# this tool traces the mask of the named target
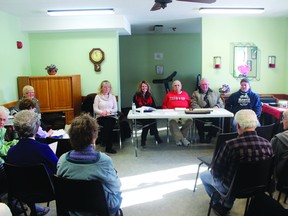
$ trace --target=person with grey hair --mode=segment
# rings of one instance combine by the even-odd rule
[[[6,134],[7,128],[6,130],[5,125],[8,119],[9,114],[9,110],[5,107],[4,106],[0,106],[0,162],[3,163],[4,163],[4,161],[3,157],[6,157],[7,155],[7,153],[11,146],[15,146],[13,145],[17,144],[18,140],[14,139],[15,140],[9,140],[11,139],[7,137],[7,132]]]
[[[22,92],[23,90],[23,95],[22,97],[11,111],[10,113],[11,115],[15,115],[16,113],[20,111],[19,106],[20,102],[25,98],[29,98],[33,100],[35,103],[35,112],[39,114],[40,114],[40,109],[38,99],[37,100],[34,96],[35,94],[34,87],[30,85],[26,85],[25,87],[24,85]]]
[[[190,97],[187,92],[182,90],[182,85],[180,81],[179,80],[175,80],[172,84],[172,91],[168,92],[165,97],[162,104],[162,108],[165,109],[185,108],[189,109],[191,106],[191,101]],[[169,127],[172,135],[175,141],[177,146],[183,146],[181,145],[188,146],[191,142],[186,138],[191,127],[192,123],[192,119],[186,118],[188,119],[181,119],[183,125],[180,130],[178,123],[180,119],[169,119]]]
[[[275,135],[271,140],[273,151],[275,156],[274,160],[275,164],[275,170],[277,179],[278,177],[283,171],[285,164],[288,159],[288,114],[288,110],[285,110],[282,115],[282,117],[283,127],[284,131]]]
[[[47,144],[43,144],[35,140],[35,136],[37,132],[40,125],[40,119],[38,114],[27,110],[22,110],[15,115],[14,122],[14,127],[20,138],[18,144],[10,148],[7,155],[7,163],[18,165],[37,164],[42,163],[46,168],[49,174],[52,175],[56,173],[56,167],[58,160],[58,158]],[[48,207],[42,207],[36,204],[37,215],[45,215],[49,212],[50,208]]]
[[[212,201],[212,207],[218,215],[226,215],[232,207],[235,199],[235,197],[225,201],[223,206],[222,204],[221,196],[217,192],[215,188],[224,193],[227,192],[238,165],[240,161],[249,162],[264,160],[273,156],[272,144],[264,138],[258,136],[255,130],[258,124],[258,120],[254,111],[249,109],[242,109],[236,113],[235,117],[236,125],[238,133],[238,137],[227,141],[221,147],[216,155],[210,170],[201,173],[200,177],[207,193],[210,197],[214,193],[214,198]]]
[[[214,108],[212,109],[224,108],[224,105],[219,93],[215,91],[214,91],[210,88],[210,84],[208,80],[204,78],[203,77],[200,81],[199,89],[198,89],[192,93],[191,101],[191,105],[193,109],[198,108]],[[200,141],[200,143],[210,143],[212,138],[216,136],[218,130],[217,127],[219,124],[219,119],[217,118],[204,118],[200,119],[196,118],[195,120],[194,118],[196,128],[197,128]],[[206,139],[204,138],[205,132],[205,128],[204,124],[208,122],[212,122],[212,126],[208,126],[208,133]]]

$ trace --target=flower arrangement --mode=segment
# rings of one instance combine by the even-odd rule
[[[231,92],[230,91],[230,88],[228,84],[223,84],[221,88],[219,88],[219,92],[222,94]]]
[[[48,74],[50,72],[57,72],[58,70],[58,68],[53,64],[52,64],[48,66],[44,69],[47,70]]]

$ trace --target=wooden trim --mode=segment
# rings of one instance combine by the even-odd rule
[[[5,108],[10,108],[14,107],[17,103],[19,101],[16,101],[12,102],[3,104],[1,105],[7,107]]]

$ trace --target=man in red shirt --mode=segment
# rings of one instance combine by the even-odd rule
[[[175,80],[172,85],[172,91],[168,92],[166,95],[162,104],[162,108],[164,109],[185,108],[190,108],[190,101],[191,101],[188,93],[184,91],[182,91],[182,85],[180,81],[179,80]],[[178,125],[179,119],[170,119],[169,121],[169,125],[170,131],[175,141],[177,146],[181,146],[182,145],[187,146],[191,143],[186,138],[188,134],[190,128],[192,124],[192,119],[181,119],[182,123],[184,123],[181,129],[180,129]]]

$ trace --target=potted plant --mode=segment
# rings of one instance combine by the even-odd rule
[[[55,75],[57,73],[58,69],[54,64],[52,64],[48,66],[44,69],[48,71],[46,72],[50,75]]]

